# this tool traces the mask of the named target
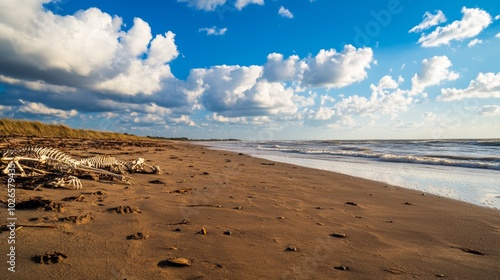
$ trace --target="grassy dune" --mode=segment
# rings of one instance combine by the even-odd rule
[[[145,139],[145,137],[111,132],[106,132],[90,130],[77,129],[73,129],[67,126],[61,124],[57,125],[51,124],[46,124],[39,122],[22,120],[0,119],[0,136],[24,136],[47,137],[83,138],[86,139],[110,139],[133,140]]]

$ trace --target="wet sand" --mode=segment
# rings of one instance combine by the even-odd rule
[[[23,139],[14,141],[58,148],[76,157],[109,154],[125,161],[143,157],[151,164],[159,165],[165,174],[131,174],[135,184],[82,179],[83,190],[40,188],[36,190],[16,189],[17,203],[33,199],[41,208],[16,210],[17,226],[24,226],[16,231],[16,273],[7,271],[8,231],[0,233],[2,261],[1,279],[159,279],[475,279],[498,279],[500,272],[500,211],[346,175],[267,161],[241,154],[213,150],[182,142],[152,142],[79,141],[59,139]],[[178,257],[186,260],[190,266],[176,266],[166,260]],[[2,224],[6,224],[7,210],[4,205],[0,210]],[[4,176],[1,199],[5,202],[7,193]]]

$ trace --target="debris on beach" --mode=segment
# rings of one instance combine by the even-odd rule
[[[150,236],[141,232],[136,232],[138,233],[127,236],[127,240],[139,240],[148,239],[149,237]]]
[[[187,194],[191,194],[193,189],[191,188],[183,188],[179,189],[172,191],[172,193]]]
[[[84,200],[85,196],[84,195],[80,195],[78,196],[74,196],[66,197],[60,200],[65,201],[71,201],[82,202]]]
[[[187,220],[183,219],[185,220],[182,220],[181,222],[169,224],[167,225],[180,225],[187,224],[185,225],[191,224],[191,222]]]
[[[285,249],[285,251],[296,252],[298,252],[298,248],[293,246],[287,246]]]
[[[156,184],[161,184],[166,185],[166,184],[163,180],[159,179],[155,179],[157,180],[152,180],[147,183]]]
[[[458,248],[464,252],[477,255],[486,255],[480,251],[477,250],[464,247],[460,247]]]
[[[158,266],[163,267],[184,267],[189,266],[191,265],[191,261],[189,259],[181,257],[173,257],[175,258],[170,258],[166,260],[158,262]]]
[[[401,275],[406,274],[408,273],[404,270],[399,268],[389,267],[382,267],[382,270],[389,273],[396,275]]]
[[[187,205],[187,207],[211,207],[220,208],[224,207],[222,205],[208,204],[189,204],[191,205]]]
[[[32,257],[32,260],[37,263],[44,264],[54,264],[59,263],[63,261],[68,258],[68,256],[60,252],[55,252],[51,253],[47,253],[43,255],[37,255]]]
[[[329,235],[336,238],[346,238],[346,234],[340,233],[333,233]]]

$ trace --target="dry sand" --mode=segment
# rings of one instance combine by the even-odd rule
[[[2,261],[0,279],[297,279],[494,279],[500,279],[500,211],[345,175],[263,160],[236,153],[210,150],[204,147],[178,142],[125,143],[108,141],[75,141],[60,139],[24,139],[21,143],[38,144],[59,148],[74,155],[89,156],[95,153],[107,153],[126,160],[142,157],[160,166],[165,174],[131,174],[135,181],[132,186],[115,182],[82,180],[83,190],[41,188],[37,191],[17,189],[17,203],[38,196],[53,203],[45,208],[16,210],[17,225],[25,225],[16,231],[16,273],[7,271],[8,231],[0,233]],[[179,267],[171,266],[165,260],[176,257],[185,258],[191,266]],[[0,210],[2,224],[6,223],[7,209],[3,206]],[[3,178],[1,199],[6,201],[6,186]]]

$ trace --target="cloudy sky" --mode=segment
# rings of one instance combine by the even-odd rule
[[[287,139],[453,138],[500,137],[500,5],[495,1],[356,0],[344,1],[318,0],[170,0],[156,1],[108,0],[0,0],[0,117],[37,120],[49,123],[63,123],[74,127],[171,137],[210,138],[236,138],[254,140]]]

